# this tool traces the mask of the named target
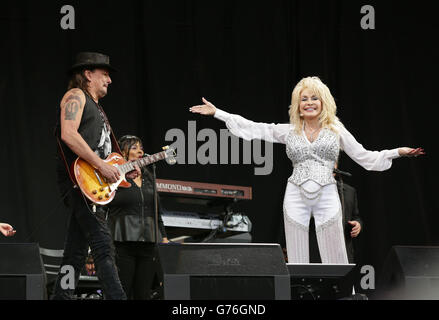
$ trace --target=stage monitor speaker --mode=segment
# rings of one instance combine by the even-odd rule
[[[385,261],[376,289],[377,299],[402,300],[408,299],[411,300],[435,300],[439,299],[439,247],[435,246],[394,246],[391,249]]]
[[[219,244],[205,243],[201,244],[159,244],[159,254],[164,276],[164,300],[217,300],[221,299],[230,300],[290,300],[290,282],[289,275],[281,248],[278,244]]]
[[[345,299],[352,296],[352,291],[354,283],[354,270],[355,264],[331,264],[311,263],[309,264],[287,264],[291,279],[291,296],[293,300],[336,300]]]
[[[45,272],[37,243],[25,243],[21,244],[15,243],[9,243],[5,244],[0,244],[0,300],[41,300],[46,299]]]

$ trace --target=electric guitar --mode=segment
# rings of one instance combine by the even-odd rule
[[[162,148],[164,151],[130,162],[126,161],[119,153],[111,153],[104,161],[118,169],[120,173],[120,177],[118,181],[114,183],[108,183],[99,172],[99,171],[92,166],[88,162],[78,157],[73,163],[71,169],[71,176],[77,181],[74,181],[86,198],[87,198],[93,203],[99,205],[105,205],[111,202],[114,198],[118,187],[128,188],[132,186],[125,178],[126,173],[135,170],[135,163],[140,167],[146,166],[164,159],[169,164],[175,164],[176,161],[175,156],[175,150],[166,146]]]

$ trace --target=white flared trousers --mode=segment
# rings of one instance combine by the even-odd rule
[[[309,225],[311,216],[313,216],[316,226],[316,235],[322,263],[335,264],[348,264],[348,260],[346,251],[342,221],[341,205],[336,184],[332,184],[321,187],[311,180],[302,185],[301,187],[289,182],[287,185],[284,200],[284,214],[285,232],[288,260],[289,263],[309,263]],[[312,190],[310,194],[304,190]]]

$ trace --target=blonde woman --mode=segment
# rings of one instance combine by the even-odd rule
[[[286,152],[294,167],[293,172],[287,183],[284,199],[284,212],[285,230],[288,259],[290,263],[309,263],[309,253],[308,234],[310,218],[312,214],[316,224],[316,234],[320,253],[323,263],[342,264],[348,263],[343,234],[341,207],[335,179],[332,173],[341,149],[352,159],[367,170],[382,171],[389,169],[392,164],[392,160],[404,156],[416,156],[425,154],[422,148],[413,149],[406,147],[380,151],[368,151],[351,135],[336,116],[336,104],[327,86],[317,77],[309,77],[301,80],[293,90],[290,111],[290,124],[275,124],[257,123],[219,109],[203,98],[203,105],[193,106],[189,111],[205,115],[212,115],[216,118],[225,122],[227,127],[233,134],[246,140],[259,139],[270,142],[286,144]]]

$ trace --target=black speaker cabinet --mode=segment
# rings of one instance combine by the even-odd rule
[[[383,267],[381,276],[377,285],[377,295],[379,299],[399,299],[422,300],[435,300],[439,299],[439,247],[435,246],[393,246],[386,259]]]
[[[38,243],[11,244],[0,244],[0,300],[42,300],[46,298],[45,289],[46,291],[45,280],[45,275],[42,261],[40,256]]]
[[[164,300],[217,300],[221,299],[234,300],[290,300],[291,295],[289,273],[285,263],[282,251],[278,244],[217,244],[165,244],[159,245],[159,253],[164,275]]]
[[[291,279],[291,292],[292,300],[333,300],[344,299],[351,296],[354,283],[354,270],[355,264],[329,264],[314,263],[310,264],[287,264]]]

